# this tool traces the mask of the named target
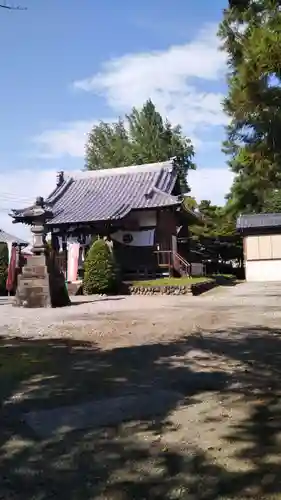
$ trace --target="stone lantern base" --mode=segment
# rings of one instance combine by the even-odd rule
[[[19,307],[34,308],[61,307],[70,305],[70,301],[63,274],[57,267],[55,261],[50,257],[43,254],[30,256],[27,263],[23,268],[22,273],[18,277],[18,281],[16,293],[14,300],[14,305]]]

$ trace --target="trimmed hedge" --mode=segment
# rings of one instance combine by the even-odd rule
[[[116,292],[118,285],[118,276],[116,264],[113,255],[105,241],[101,239],[94,242],[88,252],[85,263],[85,268],[83,284],[83,291],[87,294],[100,294]]]
[[[0,243],[0,294],[6,294],[6,282],[8,270],[8,248],[6,244],[7,243]]]

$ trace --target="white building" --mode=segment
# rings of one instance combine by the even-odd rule
[[[269,213],[263,214],[241,215],[237,221],[237,229],[243,237],[244,260],[246,280],[252,282],[281,281],[281,213]]]

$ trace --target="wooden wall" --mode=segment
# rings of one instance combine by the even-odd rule
[[[159,246],[159,250],[172,250],[172,235],[177,236],[177,220],[176,215],[173,211],[169,210],[158,211],[157,222],[156,237],[156,242]]]
[[[250,261],[258,260],[262,260],[281,259],[281,234],[274,234],[270,235],[268,234],[266,235],[252,236],[248,236],[244,238],[244,248],[245,260]]]

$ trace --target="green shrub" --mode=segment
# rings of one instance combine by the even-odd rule
[[[116,264],[113,255],[105,241],[100,239],[94,242],[88,252],[85,263],[85,267],[83,289],[86,294],[94,294],[99,293],[99,294],[116,292],[118,283],[118,276]]]
[[[8,268],[8,248],[6,244],[7,243],[0,243],[0,294],[1,294],[5,293],[6,289],[6,283]]]

